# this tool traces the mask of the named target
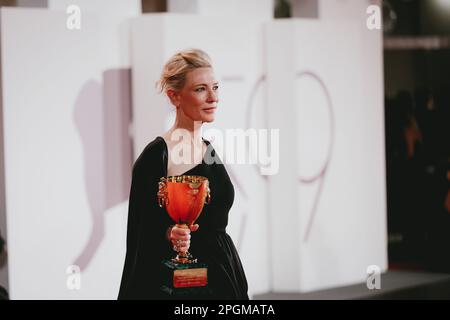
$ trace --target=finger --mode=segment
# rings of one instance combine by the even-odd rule
[[[172,229],[171,233],[182,236],[187,235],[190,233],[190,229],[186,228],[179,228],[176,227],[172,228]]]
[[[171,233],[169,238],[172,239],[189,240],[191,236],[189,235],[191,234],[181,233],[177,233],[173,232],[175,233]]]
[[[197,231],[199,229],[199,225],[197,224],[192,225],[190,226],[190,230],[193,232]]]
[[[190,241],[188,240],[176,240],[175,242],[178,246],[182,247],[190,244]]]
[[[178,247],[182,247],[189,246],[190,244],[190,240],[185,240],[177,239],[175,240],[176,239],[172,240],[172,244]]]
[[[178,235],[172,236],[169,238],[172,240],[189,240],[191,239],[191,235],[189,233],[188,235],[184,235],[182,236]]]
[[[174,237],[170,237],[170,239],[172,242],[183,241],[191,240],[191,235],[189,234],[186,236],[181,236],[183,237],[178,236]]]

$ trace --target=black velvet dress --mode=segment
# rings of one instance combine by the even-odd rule
[[[168,297],[159,289],[166,276],[162,269],[161,261],[176,256],[171,244],[166,238],[167,228],[174,223],[164,209],[159,207],[157,201],[158,184],[160,177],[167,176],[168,150],[165,140],[158,136],[144,150],[134,164],[129,202],[127,234],[127,250],[119,295],[118,299],[164,299]],[[183,174],[198,175],[208,177],[211,195],[211,203],[205,206],[197,222],[200,228],[191,234],[191,241],[190,252],[200,261],[208,264],[208,285],[212,293],[210,297],[214,299],[248,299],[247,290],[247,280],[239,256],[231,238],[226,232],[226,228],[228,221],[228,214],[234,199],[234,189],[224,166],[218,159],[212,146],[208,141],[204,140],[208,147],[206,154],[201,163]],[[216,158],[215,164],[210,160]]]

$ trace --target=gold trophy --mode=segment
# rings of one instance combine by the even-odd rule
[[[160,178],[158,193],[157,194],[159,206],[165,208],[171,218],[179,228],[188,228],[195,223],[203,209],[205,203],[209,204],[211,199],[208,179],[202,176],[182,175],[180,176],[172,176]],[[199,263],[188,251],[184,252],[178,251],[176,257],[169,260],[162,261],[168,274],[166,283],[162,285],[162,290],[170,295],[175,297],[186,296],[193,296],[208,293],[207,286],[207,265],[203,263]]]

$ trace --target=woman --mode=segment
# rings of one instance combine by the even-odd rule
[[[202,138],[200,132],[202,123],[214,121],[214,114],[218,101],[218,87],[208,55],[199,49],[192,49],[177,53],[166,63],[159,83],[161,91],[164,91],[176,109],[176,121],[169,131],[150,142],[134,164],[129,204],[127,243],[127,250],[119,295],[119,299],[161,299],[170,298],[159,288],[166,278],[161,261],[175,255],[174,250],[183,251],[190,251],[192,255],[208,265],[208,285],[211,299],[248,299],[247,290],[247,281],[237,252],[232,240],[225,230],[228,220],[228,212],[234,200],[234,189],[224,166],[220,161],[209,161],[217,158],[214,149],[210,143]],[[183,229],[175,226],[164,209],[159,207],[157,201],[158,184],[160,177],[178,175],[182,174],[197,175],[208,177],[211,194],[211,202],[205,206],[196,224],[189,229]],[[181,144],[182,154],[190,158],[180,164],[179,154],[180,144],[177,137],[178,133],[188,133],[188,143],[183,139]]]

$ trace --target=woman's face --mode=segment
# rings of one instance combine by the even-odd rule
[[[172,102],[176,107],[181,109],[185,115],[194,121],[209,122],[214,121],[215,113],[218,101],[218,83],[214,75],[212,68],[206,67],[195,69],[187,73],[184,87],[178,92],[173,91],[168,93]]]

